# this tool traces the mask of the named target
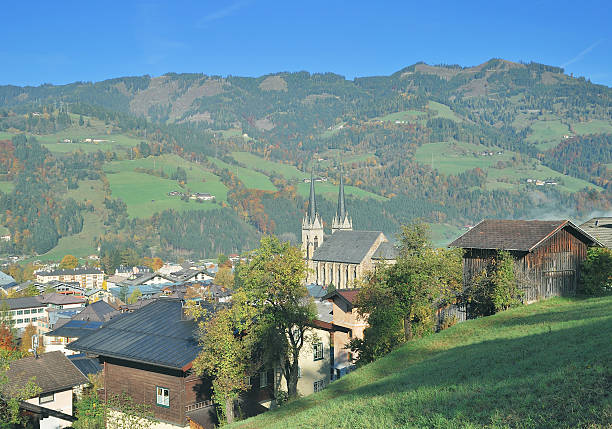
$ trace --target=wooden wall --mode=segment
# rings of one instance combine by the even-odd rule
[[[527,303],[554,296],[570,296],[575,294],[579,278],[580,263],[586,258],[587,245],[566,229],[563,229],[552,236],[532,252],[510,251],[514,258],[518,279],[525,292],[524,299]],[[480,249],[466,249],[463,261],[463,273],[464,285],[470,284],[473,278],[485,269],[496,254],[496,250]]]

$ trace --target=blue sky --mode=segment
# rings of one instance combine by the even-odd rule
[[[193,72],[217,75],[255,76],[280,71],[334,72],[352,78],[356,76],[387,75],[416,62],[476,65],[494,57],[517,61],[533,61],[565,67],[566,71],[612,87],[612,4],[609,0],[580,2],[557,0],[511,1],[359,1],[230,0],[226,1],[112,1],[97,2],[48,1],[4,2],[1,11],[0,42],[0,84],[29,85],[69,83],[75,81],[96,81],[128,75],[160,75],[167,72]]]

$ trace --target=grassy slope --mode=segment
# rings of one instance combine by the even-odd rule
[[[543,180],[549,178],[562,178],[563,184],[558,187],[568,192],[575,192],[586,187],[590,187],[601,190],[601,188],[584,180],[569,176],[551,169],[538,163],[535,168],[526,163],[519,167],[499,169],[493,168],[498,161],[509,161],[516,153],[504,150],[502,155],[496,155],[497,148],[462,142],[440,142],[424,144],[416,150],[416,160],[422,164],[431,165],[433,155],[434,168],[444,174],[457,174],[478,167],[488,172],[488,181],[486,185],[488,189],[517,188],[518,184],[499,182],[498,179],[507,179],[511,181],[520,181],[521,186],[525,184],[525,180],[530,178]],[[494,151],[494,156],[474,156],[473,152],[479,153],[483,151]]]
[[[288,179],[302,179],[309,176],[310,174],[299,171],[295,166],[276,162],[264,159],[254,154],[246,152],[234,152],[230,155],[237,161],[251,168],[256,168],[263,171],[280,175]]]
[[[317,196],[321,196],[331,201],[337,201],[338,195],[338,185],[328,182],[323,183],[316,183],[315,186]],[[345,185],[345,194],[365,199],[369,198],[381,201],[387,200],[387,198],[359,188],[354,186]],[[302,183],[297,184],[297,192],[304,198],[308,198],[310,190],[310,183]]]
[[[247,188],[264,190],[269,191],[276,191],[276,187],[272,183],[269,178],[265,175],[256,171],[241,167],[229,164],[219,159],[212,157],[207,158],[220,168],[225,168],[236,174],[236,171],[238,177],[244,184]]]
[[[239,423],[231,427],[250,428],[306,428],[477,427],[520,427],[525,428],[568,427],[610,427],[612,423],[612,312],[612,297],[585,300],[557,298],[504,312],[494,316],[462,323],[440,333],[413,342],[332,384],[322,392],[304,398],[275,411]]]
[[[183,191],[176,181],[133,171],[137,167],[149,169],[163,169],[169,176],[179,165],[187,171],[187,182],[186,187],[193,192],[207,192],[215,195],[217,202],[226,201],[227,195],[227,190],[218,177],[207,171],[197,164],[189,162],[175,155],[163,155],[158,157],[150,157],[136,160],[114,161],[104,165],[111,188],[112,196],[121,198],[128,206],[128,214],[132,217],[146,218],[157,212],[172,208],[177,210],[198,209],[211,209],[219,206],[211,202],[198,203],[191,201],[187,203],[182,201],[177,197],[171,197],[166,194],[172,190]]]

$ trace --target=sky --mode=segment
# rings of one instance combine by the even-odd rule
[[[567,73],[588,78],[593,82],[612,86],[612,4],[609,0],[575,1],[556,0],[506,1],[435,0],[421,1],[322,1],[260,0],[124,1],[107,0],[103,2],[31,0],[26,2],[4,2],[0,11],[0,85],[39,85],[45,83],[62,84],[78,81],[98,81],[122,76],[145,75],[158,76],[168,72],[215,75],[256,76],[283,71],[333,72],[352,78],[361,76],[388,75],[413,63],[476,65],[495,57],[513,61],[531,61],[563,67]]]

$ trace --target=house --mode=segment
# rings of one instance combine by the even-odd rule
[[[94,289],[89,289],[84,291],[84,295],[87,300],[89,304],[99,301],[108,301],[111,295],[107,290],[98,288]]]
[[[351,339],[356,338],[363,339],[364,330],[368,327],[367,321],[359,315],[355,304],[358,292],[358,289],[353,289],[341,290],[337,289],[325,295],[322,299],[330,302],[332,306],[332,321],[334,326],[344,328],[344,330],[336,328],[333,334],[333,351],[334,355],[333,364],[333,379],[339,378],[351,371],[354,367],[352,362],[353,358],[352,354],[346,349]]]
[[[174,278],[176,282],[187,282],[213,280],[213,278],[207,274],[206,270],[186,268],[174,272],[169,275]]]
[[[116,285],[119,286],[127,286],[158,285],[167,284],[176,282],[176,280],[173,276],[169,275],[162,274],[158,272],[153,273],[144,273],[133,276],[128,279],[121,282]]]
[[[612,249],[612,217],[596,217],[580,225],[580,228],[588,234],[596,239],[605,247]]]
[[[128,266],[122,265],[117,267],[114,274],[125,279],[138,274],[151,273],[152,271],[150,267],[142,266]]]
[[[10,363],[9,369],[5,372],[9,382],[6,386],[10,393],[11,388],[19,389],[27,385],[32,378],[41,390],[37,397],[28,399],[21,408],[39,415],[50,415],[40,421],[40,429],[52,429],[70,427],[73,420],[68,418],[73,415],[73,388],[89,383],[88,379],[79,371],[73,363],[60,352],[56,351],[42,354],[37,357],[26,357]],[[60,413],[52,413],[43,409],[53,410]],[[62,414],[65,419],[61,418]]]
[[[115,317],[95,332],[70,344],[67,348],[91,355],[97,355],[104,368],[105,395],[128,394],[135,402],[149,405],[156,419],[160,421],[160,427],[186,427],[188,416],[199,422],[213,420],[216,414],[211,399],[211,384],[209,378],[197,376],[192,370],[193,362],[200,350],[196,339],[197,323],[186,315],[183,307],[184,301],[170,298],[156,300],[137,310]],[[266,400],[271,393],[271,386],[261,389],[254,385],[255,395],[259,400]],[[208,306],[209,311],[214,311],[214,307]]]
[[[48,318],[48,314],[44,314],[46,309],[82,309],[85,304],[85,299],[74,296],[69,296],[56,293],[48,293],[32,297],[12,298],[6,299],[7,310],[15,323],[15,328],[21,330],[31,323],[36,327],[40,318]]]
[[[397,251],[386,237],[382,231],[354,231],[351,218],[346,208],[343,177],[341,172],[340,177],[337,211],[331,225],[332,234],[327,236],[324,232],[323,221],[317,210],[314,180],[311,175],[311,181],[308,211],[302,222],[302,250],[309,269],[306,282],[324,285],[334,284],[339,290],[349,288],[354,281],[361,278],[367,272],[373,270],[378,263],[395,263]]]
[[[66,349],[66,345],[93,332],[98,329],[106,322],[119,313],[115,308],[103,301],[98,301],[89,305],[84,309],[67,320],[62,321],[62,323],[56,323],[51,326],[51,330],[43,333],[43,340],[46,351],[58,350],[67,355],[74,354],[74,351]]]
[[[1,271],[0,272],[0,292],[5,294],[3,295],[7,295],[10,290],[15,288],[18,284],[13,277]]]
[[[41,271],[36,273],[36,281],[43,283],[47,283],[52,281],[69,282],[78,282],[84,288],[93,288],[102,287],[104,279],[104,274],[100,269],[93,267],[81,267],[83,268],[67,269],[60,269],[49,271]]]
[[[449,247],[459,247],[465,250],[463,258],[463,274],[464,286],[468,285],[485,269],[500,250],[508,251],[514,259],[518,280],[525,292],[524,301],[529,302],[553,296],[565,296],[575,294],[580,272],[580,264],[586,257],[586,251],[589,246],[599,246],[600,242],[567,220],[548,221],[504,220],[484,220],[451,243]]]

